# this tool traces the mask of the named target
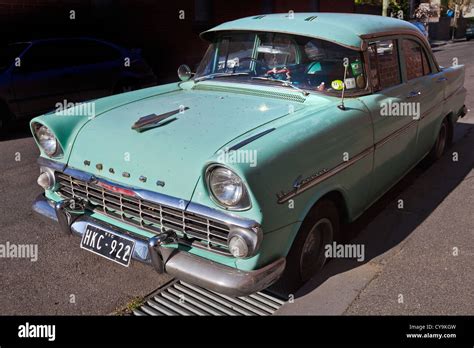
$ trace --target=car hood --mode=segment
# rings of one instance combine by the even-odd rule
[[[155,191],[183,199],[190,199],[197,181],[202,174],[205,164],[218,150],[249,131],[286,115],[290,112],[296,112],[305,106],[301,103],[281,99],[250,96],[236,93],[195,90],[180,90],[135,101],[104,112],[84,125],[77,137],[70,153],[68,165],[72,167],[90,172],[97,176],[126,185]],[[141,132],[132,129],[132,125],[140,118],[152,114],[160,115],[181,108],[187,108],[185,112],[173,115],[174,120],[156,128]],[[146,182],[139,179],[141,176],[146,177]]]

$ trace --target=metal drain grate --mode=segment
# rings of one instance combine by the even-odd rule
[[[148,299],[146,303],[137,309],[133,310],[133,314],[137,316],[156,315],[163,315],[167,316],[180,315],[186,316],[193,315],[236,316],[236,315],[251,316],[266,316],[271,315],[283,305],[283,301],[269,294],[262,292],[243,297],[234,298],[224,295],[190,284],[175,279],[171,283],[160,289]]]

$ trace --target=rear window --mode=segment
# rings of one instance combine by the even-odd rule
[[[406,69],[407,75],[408,80],[414,79],[425,75],[430,74],[430,67],[425,53],[423,49],[420,44],[412,40],[403,39],[403,52],[405,60]]]

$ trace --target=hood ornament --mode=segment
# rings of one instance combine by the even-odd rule
[[[138,132],[142,132],[153,128],[158,127],[173,121],[176,119],[175,117],[171,118],[170,117],[175,115],[179,113],[183,113],[190,108],[188,107],[181,107],[177,109],[159,115],[153,114],[148,115],[140,118],[130,127]]]

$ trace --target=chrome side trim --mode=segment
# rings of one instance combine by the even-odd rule
[[[315,179],[311,180],[288,192],[277,195],[277,203],[280,204],[287,202],[290,199],[302,193],[335,175],[370,154],[374,151],[374,146],[371,146],[347,161],[340,164],[327,171],[323,174],[314,178]]]
[[[462,85],[459,87],[454,91],[446,97],[443,99],[446,100],[450,98],[456,94],[460,92],[459,91],[463,89],[464,87],[464,85]]]
[[[406,131],[410,128],[415,125],[417,125],[418,120],[414,120],[409,123],[405,125],[393,132],[388,135],[384,138],[375,143],[375,149],[376,149],[382,146],[391,140],[392,140],[400,135]]]

